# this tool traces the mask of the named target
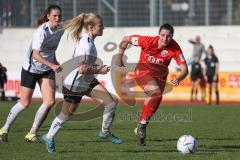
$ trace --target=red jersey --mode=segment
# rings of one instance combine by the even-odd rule
[[[164,78],[167,76],[168,72],[168,66],[173,58],[179,66],[182,64],[186,63],[184,56],[180,47],[176,41],[172,39],[172,41],[166,46],[162,48],[158,48],[158,44],[159,36],[156,36],[152,37],[148,36],[132,35],[130,38],[133,45],[141,47],[141,52],[140,59],[137,66],[137,69],[141,71],[144,70],[148,70],[150,73],[155,75],[155,77],[160,77]]]

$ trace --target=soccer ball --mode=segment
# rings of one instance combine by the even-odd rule
[[[184,154],[192,154],[196,152],[197,150],[197,142],[195,138],[193,136],[189,135],[185,135],[181,136],[178,140],[177,144],[177,148],[179,152],[179,153]]]

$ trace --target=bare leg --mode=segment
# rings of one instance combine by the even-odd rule
[[[47,117],[48,114],[51,108],[55,103],[55,81],[50,79],[44,78],[43,78],[40,83],[41,91],[43,99],[43,102],[36,113],[34,121],[31,129],[29,133],[32,134],[36,134],[40,127]]]
[[[89,96],[99,102],[104,105],[103,118],[102,124],[102,128],[100,132],[99,133],[99,137],[102,139],[109,139],[115,144],[122,144],[123,142],[120,138],[116,137],[113,133],[110,132],[110,128],[114,119],[116,107],[117,107],[117,99],[114,99],[106,89],[105,87],[100,84],[98,84],[98,85],[94,87]]]
[[[103,116],[102,128],[102,132],[106,133],[110,131],[110,128],[114,119],[115,112],[117,104],[117,100],[113,98],[107,90],[100,84],[94,87],[94,88],[91,92],[89,96],[100,103],[105,106]]]

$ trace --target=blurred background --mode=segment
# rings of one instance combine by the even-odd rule
[[[82,12],[93,12],[98,13],[103,16],[106,27],[147,26],[158,26],[166,22],[173,24],[175,26],[189,26],[227,25],[236,25],[240,24],[240,0],[0,0],[0,24],[4,27],[33,27],[37,18],[49,4],[56,4],[61,6],[63,10],[63,20],[72,18]]]

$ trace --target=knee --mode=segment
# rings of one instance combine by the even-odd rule
[[[148,104],[156,106],[155,105],[157,106],[161,103],[162,99],[162,92],[160,90],[156,90],[158,91],[152,92],[152,93],[147,101]]]
[[[100,103],[104,105],[105,106],[114,106],[112,105],[117,106],[118,102],[118,99],[115,97],[111,97],[105,100],[100,101]]]
[[[152,92],[151,97],[154,98],[158,98],[156,99],[162,98],[162,93],[160,89],[157,89],[159,90],[154,90],[156,91]]]
[[[156,88],[156,89],[148,91],[147,94],[148,95],[151,97],[161,96],[162,94],[162,90],[161,92],[160,88]]]
[[[28,108],[30,106],[31,102],[31,100],[22,100],[21,98],[20,103],[24,108]]]
[[[55,102],[55,100],[53,99],[49,100],[47,100],[43,102],[45,104],[50,107],[54,106]]]

